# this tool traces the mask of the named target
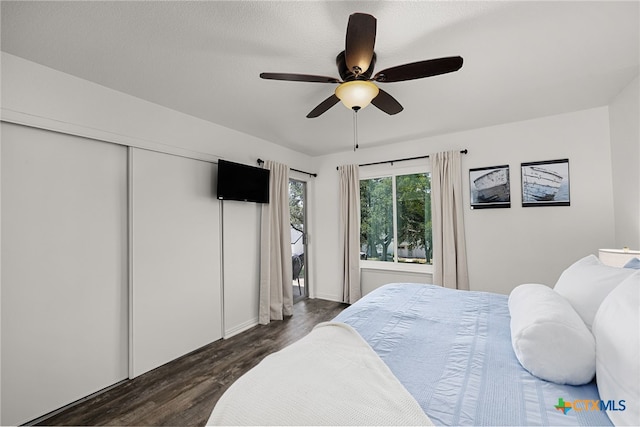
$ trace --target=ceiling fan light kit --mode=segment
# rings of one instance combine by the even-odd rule
[[[375,97],[378,96],[379,88],[374,84],[369,81],[359,80],[353,80],[341,84],[335,89],[335,94],[347,108],[359,110],[368,106]]]

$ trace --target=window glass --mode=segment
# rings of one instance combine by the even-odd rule
[[[383,177],[363,180],[360,181],[361,212],[361,259],[393,262],[395,245],[393,243],[393,200],[392,177]]]
[[[398,262],[409,263],[431,264],[432,256],[431,221],[430,177],[425,173],[396,176],[397,230],[397,245]]]
[[[431,202],[430,195],[430,176],[427,172],[411,174],[364,179],[360,181],[361,213],[361,259],[376,261],[405,263],[432,264]]]

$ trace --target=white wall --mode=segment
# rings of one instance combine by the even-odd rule
[[[214,196],[217,167],[209,162],[133,148],[129,150],[130,262],[130,310],[132,314],[129,376],[135,377],[214,341],[222,338],[222,297],[220,203]]]
[[[208,122],[75,77],[3,52],[1,57],[2,75],[2,120],[84,136],[105,141],[211,161],[222,158],[255,166],[257,158],[276,160],[302,170],[312,171],[312,158],[267,141]],[[228,331],[244,327],[249,320],[247,307],[253,306],[259,290],[259,279],[256,274],[254,283],[242,282],[247,293],[245,302],[239,294],[231,299],[243,306],[230,305],[227,309],[236,313],[235,317],[224,323]],[[250,221],[246,224],[234,223],[225,228],[224,232],[251,247],[259,247],[259,222]],[[236,272],[247,267],[241,259],[229,256],[225,258],[224,271],[231,274],[230,281],[234,281]],[[236,207],[251,218],[255,209],[255,204],[247,203]],[[239,313],[247,313],[247,317],[241,319]],[[254,280],[246,275],[243,279]],[[313,185],[308,190],[313,193]]]
[[[278,160],[298,169],[309,170],[313,161],[310,157],[267,141],[220,126],[131,96],[43,66],[6,53],[1,51],[2,91],[2,119],[70,133],[136,147],[214,160],[220,158],[255,165],[257,158]]]
[[[13,124],[1,123],[3,221],[2,260],[4,267],[2,273],[2,378],[3,402],[1,425],[21,424],[126,378],[128,373],[127,206],[127,148],[120,146]]]
[[[576,260],[602,247],[614,245],[613,205],[608,116],[608,109],[604,107],[594,109],[395,144],[316,158],[316,167],[320,175],[315,181],[317,202],[316,217],[316,235],[316,264],[323,267],[313,274],[319,297],[340,300],[342,294],[338,244],[338,185],[337,164],[362,163],[429,154],[439,151],[469,149],[469,154],[462,156],[466,234],[471,289],[507,293],[520,283],[537,282],[553,285],[564,268]],[[571,185],[571,207],[521,208],[520,162],[560,159],[569,157]],[[470,210],[469,205],[468,169],[503,164],[510,164],[512,207],[507,209]]]
[[[611,102],[609,110],[611,137],[611,146],[615,216],[615,248],[621,248],[626,246],[636,250],[640,248],[640,126],[639,122],[640,112],[640,95],[639,78],[637,77]]]
[[[223,247],[225,287],[224,292],[224,311],[225,339],[258,324],[259,294],[256,289],[256,284],[259,284],[260,246],[255,239],[246,240],[236,232],[243,229],[260,230],[261,205],[256,203],[249,203],[226,200],[222,202],[223,225]]]
[[[219,158],[255,165],[257,158],[276,160],[302,170],[312,170],[312,158],[258,138],[228,129],[107,88],[2,52],[1,57],[1,117],[3,121],[124,145],[214,162]],[[239,276],[243,283],[233,288],[225,302],[225,309],[233,315],[226,318],[225,330],[234,331],[244,328],[257,317],[258,274],[246,269],[246,263],[240,258],[226,255],[224,269],[230,276],[224,279],[225,285],[232,286]],[[255,221],[256,205],[249,203],[235,206],[237,217],[247,217],[247,222],[235,221],[224,227],[223,232],[252,249],[259,247],[259,221]],[[81,304],[79,299],[70,303]]]

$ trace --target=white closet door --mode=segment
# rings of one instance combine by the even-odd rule
[[[215,195],[216,164],[138,149],[131,149],[132,205],[132,242],[133,246],[132,261],[132,377],[139,375],[222,337],[222,329],[219,202]]]
[[[2,217],[2,307],[2,425],[15,425],[29,421],[126,378],[128,373],[127,208],[127,152],[125,147],[17,125],[1,123]]]

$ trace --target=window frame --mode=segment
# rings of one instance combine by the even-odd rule
[[[433,274],[433,264],[425,264],[401,263],[397,261],[398,256],[397,243],[397,212],[396,189],[396,176],[423,173],[431,174],[430,164],[428,160],[423,159],[407,161],[401,165],[395,165],[391,163],[369,166],[365,168],[360,168],[359,181],[377,178],[393,177],[392,182],[394,243],[394,259],[392,262],[386,261],[364,260],[360,260],[360,269],[369,270],[380,270],[404,272],[416,272],[428,274]]]

